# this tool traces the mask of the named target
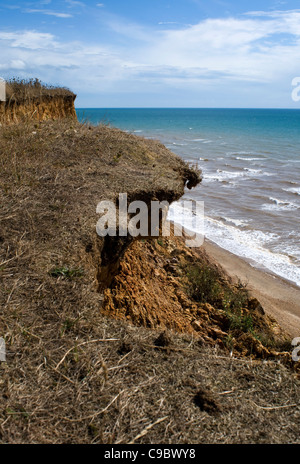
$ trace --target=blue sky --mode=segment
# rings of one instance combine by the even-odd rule
[[[67,86],[77,94],[76,107],[255,107],[300,108],[300,103],[292,100],[292,80],[300,74],[300,2],[296,1],[263,0],[259,1],[231,0],[104,0],[100,2],[88,0],[78,0],[0,1],[0,76],[5,78],[18,76],[22,78],[37,77],[47,83]]]

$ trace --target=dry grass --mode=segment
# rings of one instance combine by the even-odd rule
[[[63,87],[53,86],[47,85],[42,83],[37,79],[31,79],[27,80],[16,78],[12,78],[6,82],[6,98],[7,102],[14,102],[21,103],[25,101],[29,102],[32,100],[39,100],[45,97],[70,96],[75,96],[73,92],[68,89]]]
[[[7,443],[157,443],[172,444],[215,443],[299,443],[298,431],[300,390],[299,383],[281,363],[268,362],[264,363],[227,357],[221,350],[202,347],[190,337],[169,335],[171,342],[168,353],[154,343],[158,333],[145,329],[139,329],[103,318],[98,314],[81,314],[81,331],[73,327],[66,333],[55,338],[49,322],[47,330],[32,326],[33,333],[14,329],[15,336],[14,345],[18,344],[19,351],[10,350],[7,365],[1,365],[1,441]],[[124,352],[124,342],[131,347]]]
[[[98,277],[103,242],[95,234],[97,203],[102,199],[115,198],[118,192],[129,192],[133,198],[141,192],[150,199],[154,194],[171,199],[180,197],[190,173],[182,162],[157,142],[148,141],[105,127],[93,128],[68,121],[41,123],[28,123],[0,129],[0,336],[5,338],[7,350],[7,363],[0,363],[0,443],[295,443],[299,443],[299,382],[293,373],[279,362],[258,362],[248,359],[234,359],[219,349],[199,344],[197,339],[172,333],[158,339],[160,332],[132,326],[125,322],[111,320],[101,314],[102,295],[98,291]]]

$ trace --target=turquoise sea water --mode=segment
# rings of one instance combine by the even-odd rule
[[[174,152],[187,161],[197,163],[203,172],[203,181],[198,187],[186,193],[185,198],[191,198],[205,202],[205,236],[224,248],[250,261],[253,265],[273,272],[295,283],[300,287],[300,110],[208,109],[81,109],[76,111],[80,120],[87,120],[94,124],[103,123],[149,138],[158,139]],[[170,209],[170,218],[178,221],[182,209],[180,201]]]

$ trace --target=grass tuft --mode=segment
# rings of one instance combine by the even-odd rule
[[[84,273],[85,272],[81,269],[77,269],[75,268],[71,269],[68,267],[56,267],[49,271],[49,275],[53,277],[57,278],[61,277],[70,279],[73,278],[78,277],[82,277]]]
[[[15,101],[19,103],[25,101],[29,101],[33,99],[39,99],[44,97],[63,96],[76,96],[68,88],[64,87],[55,86],[49,85],[43,83],[38,79],[29,79],[11,78],[6,83],[6,98],[7,102],[11,101]]]

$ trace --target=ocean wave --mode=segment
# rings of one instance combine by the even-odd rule
[[[260,160],[259,161],[263,159],[261,158],[254,158],[256,157],[248,158],[250,157],[244,158],[246,157],[242,157],[236,156],[238,157],[233,158],[237,160],[248,161],[256,161]]]
[[[253,152],[247,151],[242,151],[236,152],[238,151],[235,151],[231,152],[226,152],[226,155],[229,156],[234,156],[232,157],[236,156],[249,155],[253,155]]]
[[[227,218],[216,219],[206,216],[204,219],[204,236],[221,247],[249,261],[253,266],[263,268],[299,285],[300,287],[300,269],[297,263],[297,248],[290,245],[288,250],[284,250],[281,238],[278,234],[263,231],[255,229],[241,228],[238,220]],[[181,224],[183,214],[181,204],[177,202],[172,205],[172,214],[170,218],[173,221]],[[195,232],[202,233],[203,231],[194,228],[190,219],[190,227],[185,226],[190,230]],[[274,253],[274,249],[279,250]]]
[[[261,170],[252,169],[248,168],[245,168],[241,171],[235,172],[229,171],[225,171],[218,169],[216,173],[204,173],[204,180],[206,180],[209,182],[213,181],[217,181],[222,182],[227,181],[230,179],[243,179],[260,176],[272,176],[272,174]]]
[[[273,203],[269,204],[263,204],[261,208],[263,210],[270,210],[268,211],[277,210],[286,210],[288,211],[300,208],[300,205],[298,205],[289,201],[277,199],[278,198],[269,197],[269,200]]]
[[[262,170],[258,170],[253,168],[244,168],[244,170],[250,173],[255,174],[262,174],[263,172]],[[271,173],[263,173],[266,175],[271,175]]]
[[[300,187],[296,187],[294,188],[282,189],[285,191],[293,193],[300,196]]]
[[[227,151],[226,156],[231,158],[231,159],[243,161],[263,161],[267,159],[267,158],[264,154],[249,152],[251,151],[240,151],[238,152],[228,152]]]
[[[250,221],[251,220],[242,220],[234,219],[226,217],[219,218],[227,223],[232,224],[235,226],[240,227],[244,227],[248,225]]]

